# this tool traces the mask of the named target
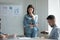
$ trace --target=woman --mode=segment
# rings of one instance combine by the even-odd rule
[[[24,28],[24,32],[26,37],[37,37],[38,30],[37,26],[38,22],[37,23],[38,19],[38,16],[34,14],[34,7],[32,5],[28,5],[27,9],[27,13],[24,17],[24,22],[23,20]]]

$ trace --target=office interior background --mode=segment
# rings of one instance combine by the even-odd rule
[[[60,12],[60,0],[0,0],[0,22],[1,32],[9,34],[13,34],[16,33],[18,35],[24,35],[23,26],[23,19],[25,14],[26,14],[27,7],[30,3],[31,4],[33,5],[35,9],[35,13],[38,15],[38,19],[39,25],[38,24],[39,31],[38,35],[40,38],[41,34],[40,32],[45,30],[50,32],[50,30],[51,28],[47,26],[49,26],[47,22],[46,17],[51,14],[56,16],[56,23],[58,26],[59,28],[60,24],[59,21],[60,23],[60,14],[59,16]],[[7,8],[5,11],[1,11],[1,7],[3,7],[1,6],[9,8],[9,6],[11,10],[11,7],[14,8],[13,10],[12,8],[12,12],[10,9],[10,12]],[[15,8],[19,8],[19,13],[12,13],[16,11],[15,10]]]

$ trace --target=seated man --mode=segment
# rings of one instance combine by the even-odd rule
[[[58,29],[55,22],[55,16],[53,15],[49,15],[47,18],[47,20],[49,24],[52,28],[52,30],[50,34],[49,39],[58,39],[59,36]]]

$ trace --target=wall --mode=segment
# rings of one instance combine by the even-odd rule
[[[16,6],[14,7],[19,6],[20,6],[20,8],[21,12],[20,10],[21,14],[20,12],[18,16],[12,16],[16,14],[10,13],[8,11],[8,14],[5,12],[6,13],[2,12],[3,15],[3,13],[7,15],[6,16],[4,15],[2,16],[0,12],[1,24],[1,31],[4,33],[10,34],[14,34],[15,33],[16,34],[23,35],[24,31],[23,30],[23,25],[22,20],[23,22],[23,15],[22,17],[23,13],[22,10],[23,12],[23,2],[22,4],[23,1],[22,0],[18,1],[15,1],[15,2],[12,0],[11,2],[6,0],[5,1],[1,0],[3,1],[0,0],[0,8],[1,6],[1,5],[10,6]],[[9,7],[8,6],[8,8],[9,8]],[[7,10],[6,9],[6,11],[7,11]],[[9,14],[10,14],[10,15],[9,16]]]
[[[36,5],[36,13],[38,14],[39,18],[38,22],[39,20],[39,30],[40,32],[45,30],[46,32],[48,29],[48,27],[46,18],[48,14],[48,0],[37,0]],[[40,34],[40,36],[41,36],[41,35]]]
[[[32,4],[35,8],[35,12],[38,16],[39,18],[38,22],[39,20],[39,27],[38,25],[39,31],[39,35],[37,36],[41,36],[40,32],[46,30],[48,30],[48,25],[46,19],[46,18],[48,14],[48,0],[0,0],[0,4],[6,4],[11,5],[9,4],[18,5],[22,5],[23,7],[23,16],[22,14],[23,18],[26,13],[26,9],[29,4]]]
[[[59,29],[60,27],[59,28],[60,25],[60,17],[59,19],[60,15],[59,16],[60,12],[60,0],[48,0],[48,10],[49,16],[50,14],[55,15],[56,19],[56,24],[58,27]],[[50,32],[51,30],[50,31],[51,27],[47,28],[49,29]]]
[[[20,4],[24,1],[22,0],[0,0],[0,3],[5,4]]]
[[[55,15],[56,19],[56,23],[59,28],[60,28],[59,25],[60,27],[60,17],[59,19],[60,15],[59,16],[60,12],[60,0],[48,0],[48,10],[49,16],[50,14]],[[50,27],[49,28],[50,30]]]

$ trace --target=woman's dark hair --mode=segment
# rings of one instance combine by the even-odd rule
[[[51,19],[49,20],[55,19],[55,16],[53,15],[49,15],[47,18],[47,20]]]
[[[34,13],[34,9],[33,5],[29,4],[31,5],[28,5],[27,10],[27,14],[29,14],[28,10],[29,8],[33,8],[33,15]]]

